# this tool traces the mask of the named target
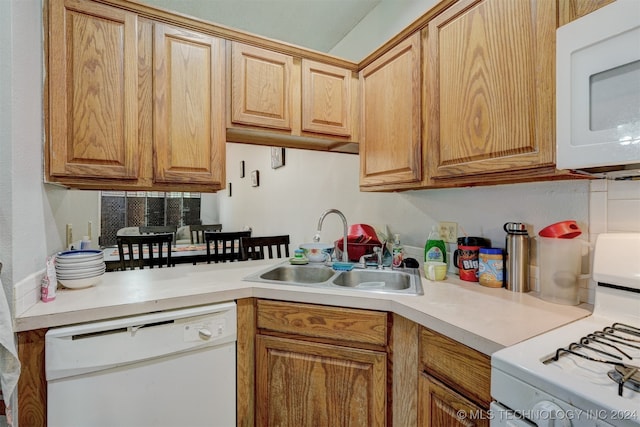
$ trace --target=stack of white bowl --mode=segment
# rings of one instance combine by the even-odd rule
[[[61,252],[56,255],[55,265],[56,269],[56,275],[58,282],[66,288],[77,289],[93,286],[101,282],[105,269],[104,256],[102,250],[94,250],[86,249]]]

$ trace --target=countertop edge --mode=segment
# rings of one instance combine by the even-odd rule
[[[280,285],[269,286],[236,279],[221,279],[218,285],[210,285],[212,289],[199,288],[194,291],[176,295],[165,295],[159,294],[157,298],[149,298],[144,300],[68,310],[63,307],[58,312],[41,302],[14,319],[15,332],[82,323],[201,305],[212,304],[252,297],[328,305],[332,306],[385,311],[400,315],[422,326],[447,336],[471,348],[488,355],[498,350],[546,331],[585,317],[591,314],[585,307],[567,307],[547,306],[552,310],[561,313],[555,323],[546,330],[527,332],[515,335],[512,333],[501,342],[477,332],[465,328],[453,309],[451,315],[439,315],[442,309],[436,302],[429,300],[423,305],[418,304],[416,298],[423,297],[405,296],[401,297],[389,294],[365,293],[358,291],[342,292],[338,295],[331,291]],[[490,291],[474,288],[455,279],[448,284],[430,282],[423,278],[423,286],[426,292],[442,292],[442,286],[458,285],[457,291],[466,293],[475,289],[485,294]],[[498,293],[498,303],[517,304],[521,299],[512,299],[509,294]],[[263,261],[254,264],[250,267],[257,270],[272,265]],[[245,276],[250,269],[236,267]],[[515,305],[511,305],[512,310],[523,309]],[[225,269],[231,271],[231,266]],[[534,310],[540,309],[534,306]]]

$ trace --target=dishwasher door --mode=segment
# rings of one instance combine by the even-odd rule
[[[133,427],[184,426],[236,426],[236,306],[234,302],[220,304],[184,309],[62,328],[51,329],[45,336],[45,367],[47,383],[47,426],[52,427],[96,427],[129,426]]]

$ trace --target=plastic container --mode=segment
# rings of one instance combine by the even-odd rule
[[[438,231],[437,226],[433,226],[432,230],[429,236],[425,246],[425,262],[446,262],[446,247],[444,242],[440,236]]]
[[[454,251],[453,264],[459,269],[458,273],[461,280],[474,282],[478,282],[479,252],[479,248],[491,246],[487,238],[466,236],[457,238],[458,248]]]
[[[403,247],[401,244],[399,234],[394,234],[394,242],[392,248],[392,268],[399,268],[402,266],[403,258]]]
[[[373,254],[376,247],[379,248],[382,244],[372,226],[365,224],[354,224],[349,226],[347,239],[348,245],[348,255],[349,261],[356,262],[364,255]],[[343,247],[343,237],[341,237],[335,241],[335,259],[342,259]]]
[[[504,286],[504,259],[503,250],[500,248],[479,248],[479,265],[478,269],[479,277],[479,283],[485,287],[499,288]]]
[[[581,275],[582,258],[588,251],[589,244],[580,239],[549,238],[538,236],[538,255],[540,290],[540,297],[546,301],[566,305],[579,305],[579,279],[586,276]]]
[[[582,232],[577,224],[575,220],[567,220],[552,224],[542,229],[539,233],[540,236],[549,238],[553,238],[572,239],[579,236]]]

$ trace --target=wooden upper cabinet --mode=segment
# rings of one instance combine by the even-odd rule
[[[572,21],[588,14],[616,0],[558,0],[558,9],[559,27]]]
[[[434,18],[428,25],[428,49],[426,86],[430,152],[429,173],[432,178],[470,177],[485,173],[517,171],[554,165],[555,117],[555,54],[556,0],[542,0],[534,2],[493,0],[462,0]]]
[[[52,0],[49,5],[48,90],[47,177],[53,181],[55,177],[106,178],[122,180],[136,180],[139,175],[142,148],[138,136],[138,106],[140,90],[138,79],[138,54],[144,60],[144,52],[139,52],[138,37],[138,19],[137,14],[85,0]]]
[[[360,72],[361,91],[360,176],[361,187],[420,182],[422,178],[421,97],[421,75],[420,34],[418,31],[378,58]]]
[[[251,125],[277,129],[291,130],[291,102],[292,93],[291,82],[294,59],[290,56],[236,42],[231,45],[232,53],[231,92],[231,122],[237,124]]]
[[[349,137],[351,133],[351,107],[352,101],[351,86],[352,72],[346,69],[302,58],[302,131]]]
[[[215,190],[225,187],[225,156],[224,83],[224,41],[207,35],[163,24],[155,24],[154,61],[154,181],[164,183],[204,184]]]

